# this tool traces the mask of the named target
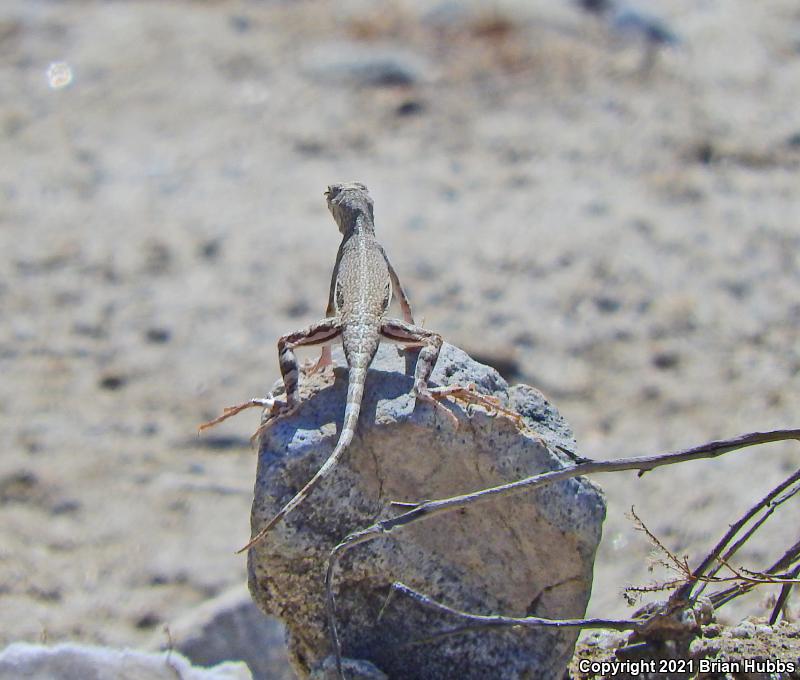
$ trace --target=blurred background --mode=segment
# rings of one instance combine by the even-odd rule
[[[0,18],[0,642],[74,640],[145,647],[188,611],[245,579],[245,557],[233,553],[247,541],[255,458],[247,442],[259,415],[242,416],[198,439],[195,428],[225,406],[264,393],[278,376],[275,339],[322,316],[339,235],[322,198],[328,183],[364,181],[375,199],[377,232],[410,296],[417,318],[512,380],[541,388],[573,426],[581,455],[604,458],[663,452],[749,431],[799,425],[800,307],[798,167],[800,163],[800,7],[793,0],[680,0],[629,5],[570,0],[422,1],[84,1],[2,0]],[[773,446],[649,473],[596,476],[610,502],[589,614],[614,617],[630,613],[620,593],[624,585],[649,583],[648,544],[625,515],[630,506],[672,551],[698,561],[737,516],[798,465],[797,446]],[[766,566],[797,539],[800,509],[794,500],[740,556],[746,567]],[[766,591],[730,607],[729,617],[764,612]]]

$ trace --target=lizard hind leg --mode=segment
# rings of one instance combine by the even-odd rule
[[[391,341],[410,347],[422,347],[417,362],[414,381],[414,394],[419,399],[430,403],[444,410],[457,427],[458,419],[439,403],[449,397],[471,405],[479,405],[491,413],[503,415],[520,424],[523,418],[516,412],[503,406],[499,400],[492,396],[481,394],[473,384],[465,386],[459,385],[452,385],[435,388],[428,387],[428,381],[437,360],[443,341],[439,334],[417,326],[396,320],[386,320],[381,329],[382,336]]]
[[[298,381],[300,370],[294,351],[295,348],[303,346],[323,346],[323,357],[330,354],[329,344],[342,334],[342,326],[339,317],[328,317],[299,331],[282,336],[277,343],[280,369],[286,394],[286,402],[277,402],[251,438],[251,442],[257,441],[263,433],[279,419],[292,414],[299,408],[300,400],[299,385]]]
[[[287,402],[293,404],[299,402],[298,380],[299,368],[294,349],[305,346],[309,347],[322,346],[322,353],[319,360],[307,373],[312,373],[332,363],[330,344],[342,334],[342,323],[338,316],[326,318],[302,330],[280,337],[278,343],[279,365],[286,390]]]
[[[382,336],[388,340],[406,347],[421,347],[416,366],[414,379],[413,394],[418,399],[429,403],[448,417],[456,428],[458,426],[458,420],[455,415],[440,403],[443,397],[438,397],[435,391],[429,388],[428,381],[438,358],[443,341],[440,335],[417,326],[398,320],[390,319],[383,322],[380,332]]]
[[[235,406],[225,408],[222,415],[199,426],[200,432],[212,427],[246,409],[260,407],[264,409],[264,416],[261,424],[251,438],[251,442],[255,442],[262,434],[278,420],[294,413],[299,407],[300,402],[298,381],[299,367],[293,350],[297,347],[304,346],[327,346],[341,334],[341,323],[338,317],[327,318],[304,329],[281,337],[278,341],[279,364],[282,376],[286,400],[282,402],[274,398],[278,390],[262,398],[251,399]]]
[[[504,406],[497,397],[480,393],[475,384],[471,383],[466,385],[451,385],[435,388],[429,390],[432,398],[437,400],[449,397],[461,401],[466,404],[482,406],[491,414],[501,415],[512,420],[519,426],[525,425],[523,417],[517,412]]]

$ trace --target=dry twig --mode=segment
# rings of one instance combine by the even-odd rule
[[[688,599],[692,592],[693,584],[699,580],[704,581],[698,589],[695,595],[701,594],[705,587],[704,583],[713,582],[709,579],[699,579],[708,570],[708,576],[713,577],[719,570],[724,562],[728,562],[739,549],[772,514],[777,507],[800,491],[800,469],[780,483],[749,509],[738,521],[734,523],[711,551],[695,569],[687,583],[676,591],[673,596],[673,601]],[[732,547],[722,554],[726,547],[750,520],[760,511],[766,507],[765,512]],[[779,495],[787,489],[791,490],[779,498]],[[790,489],[794,484],[796,488]]]
[[[475,630],[483,630],[488,628],[520,626],[525,627],[537,627],[595,629],[628,630],[635,629],[642,621],[635,619],[603,619],[598,618],[580,619],[566,619],[556,620],[537,617],[512,617],[497,615],[480,615],[468,613],[444,604],[399,582],[395,582],[392,586],[393,591],[406,595],[422,605],[465,621],[465,625],[407,643],[409,645],[416,645],[426,643],[446,637]]]

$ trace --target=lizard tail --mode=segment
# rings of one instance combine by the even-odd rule
[[[323,465],[293,498],[251,539],[249,543],[239,550],[236,554],[244,552],[258,543],[288,514],[298,506],[329,473],[333,470],[342,454],[353,439],[360,412],[367,367],[356,365],[350,367],[348,379],[348,388],[344,420],[341,432],[335,448]]]

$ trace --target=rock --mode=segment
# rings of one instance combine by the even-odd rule
[[[582,639],[570,664],[570,677],[574,680],[608,680],[657,678],[661,680],[675,680],[686,677],[688,673],[668,672],[655,673],[641,672],[635,674],[629,673],[619,666],[620,660],[640,663],[639,670],[643,668],[669,669],[674,666],[675,659],[692,659],[695,669],[704,667],[710,671],[699,676],[712,680],[735,677],[740,678],[786,680],[797,678],[797,669],[800,665],[800,624],[783,622],[771,627],[770,635],[739,636],[741,625],[730,627],[719,623],[703,627],[703,636],[693,639],[687,647],[668,641],[651,644],[644,643],[630,644],[630,634],[620,635],[616,644],[602,646],[593,643],[594,634]],[[585,659],[591,660],[591,668],[585,667]],[[592,669],[605,668],[607,672],[599,673]],[[737,668],[742,672],[725,672]],[[599,636],[609,636],[606,631]]]
[[[88,678],[112,678],[116,680],[175,680],[178,676],[183,680],[251,680],[252,676],[243,663],[226,663],[210,668],[197,668],[177,652],[151,653],[129,650],[121,650],[68,643],[51,646],[15,643],[0,652],[0,680],[72,680]]]
[[[622,35],[633,39],[642,40],[652,45],[663,45],[674,46],[679,44],[680,40],[676,33],[661,19],[632,7],[620,7],[612,14],[611,21],[612,28]]]
[[[245,662],[256,679],[267,678],[271,680],[293,680],[294,676],[289,667],[286,649],[284,628],[280,622],[273,618],[265,616],[254,604],[246,588],[243,584],[231,589],[187,613],[180,619],[169,624],[170,639],[173,647],[198,666],[213,666],[228,660]],[[153,646],[162,649],[165,641],[163,633],[159,633]]]
[[[342,660],[342,669],[345,675],[348,680],[388,680],[388,677],[371,663],[367,661],[344,658]],[[318,667],[313,670],[309,676],[309,680],[340,680],[336,667],[335,658],[329,655]]]
[[[755,624],[755,631],[756,635],[767,635],[765,636],[771,635],[773,631],[771,626],[766,624]]]
[[[752,622],[746,620],[730,630],[731,637],[740,638],[752,638],[756,629]]]
[[[335,578],[338,623],[344,657],[368,661],[391,678],[491,678],[503,667],[503,678],[560,677],[570,657],[578,632],[548,629],[500,630],[452,635],[412,646],[403,646],[461,624],[396,594],[387,602],[391,584],[398,580],[451,606],[474,613],[567,618],[583,616],[591,589],[593,560],[606,510],[601,491],[586,479],[572,479],[528,493],[498,499],[412,525],[401,532],[357,547],[344,558]],[[494,369],[477,363],[458,348],[444,345],[431,381],[437,385],[474,383],[481,392],[499,397],[522,414],[529,429],[521,430],[510,420],[448,403],[461,424],[457,430],[445,416],[426,404],[416,404],[410,393],[416,354],[400,355],[395,346],[382,345],[367,378],[358,433],[334,472],[248,556],[250,592],[262,610],[283,620],[289,632],[290,659],[299,677],[306,677],[331,654],[325,619],[324,577],[329,550],[350,532],[397,513],[388,502],[441,498],[496,485],[569,464],[554,447],[576,448],[568,425],[538,391],[524,385],[509,387]],[[320,467],[334,446],[344,411],[347,371],[337,367],[332,385],[329,372],[301,380],[303,402],[299,411],[273,425],[261,442],[252,519],[254,532],[270,519]],[[550,445],[547,449],[532,430],[537,430]]]
[[[421,56],[406,49],[398,47],[346,42],[335,42],[318,46],[312,49],[303,60],[303,69],[307,76],[326,84],[349,84],[366,87],[412,85],[430,80],[430,66]]]
[[[660,18],[650,14],[634,5],[623,1],[613,0],[577,0],[577,4],[584,10],[605,17],[614,31],[623,36],[633,40],[640,40],[652,45],[663,46],[674,46],[680,44],[680,39],[674,31]]]

